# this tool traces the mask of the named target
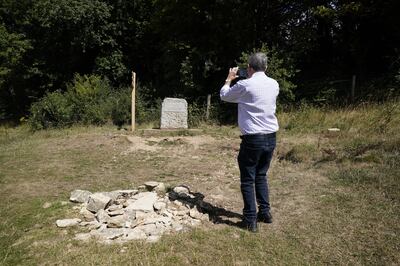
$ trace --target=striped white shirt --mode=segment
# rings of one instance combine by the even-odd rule
[[[234,103],[238,103],[238,122],[242,135],[255,134],[266,134],[276,132],[279,128],[277,119],[275,114],[276,110],[276,100],[279,93],[279,86],[276,80],[273,79],[266,76],[264,72],[255,72],[252,77],[247,79],[238,81],[234,86],[224,85],[220,91],[220,96],[221,100]]]

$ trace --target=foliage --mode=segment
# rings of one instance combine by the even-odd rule
[[[34,130],[56,127],[61,127],[68,126],[74,123],[91,124],[100,125],[111,121],[116,125],[121,126],[129,121],[130,117],[130,91],[121,89],[122,90],[112,91],[107,79],[102,78],[96,75],[86,76],[75,75],[73,82],[68,85],[65,93],[58,91],[46,94],[40,101],[34,103],[31,108],[31,116],[29,120],[30,127]]]
[[[262,52],[266,54],[268,58],[268,66],[266,71],[267,75],[277,80],[279,84],[280,90],[279,98],[285,103],[288,103],[294,101],[294,92],[293,92],[296,87],[296,85],[292,83],[291,79],[295,76],[296,71],[290,63],[288,59],[284,60],[279,54],[276,49],[270,49],[264,44],[258,49],[254,49],[250,52],[243,52],[238,62],[240,67],[247,67],[248,57],[253,53],[258,52]]]
[[[352,76],[357,75],[356,100],[375,99],[375,94],[384,95],[391,89],[394,95],[399,95],[399,58],[398,41],[400,37],[396,0],[383,1],[282,1],[278,0],[268,1],[174,1],[156,0],[152,1],[68,0],[22,0],[18,1],[2,0],[0,7],[0,119],[13,118],[17,120],[27,114],[30,105],[49,92],[67,90],[67,84],[76,74],[105,76],[114,88],[126,87],[130,82],[130,70],[136,71],[142,85],[155,88],[153,99],[175,96],[193,99],[214,93],[220,86],[229,67],[233,66],[235,60],[254,49],[266,49],[271,59],[268,74],[280,82],[282,103],[302,99],[311,99],[323,104],[334,102],[348,102]]]

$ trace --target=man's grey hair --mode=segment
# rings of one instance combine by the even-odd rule
[[[248,60],[249,67],[253,68],[256,72],[261,71],[266,71],[267,65],[267,57],[265,53],[258,52],[251,55],[250,56]]]

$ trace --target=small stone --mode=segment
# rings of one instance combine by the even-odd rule
[[[81,221],[80,226],[88,227],[90,229],[96,229],[100,228],[101,225],[102,224],[96,221],[91,221],[89,222],[82,222]]]
[[[340,132],[340,129],[338,128],[330,128],[329,127],[328,132]]]
[[[178,194],[189,194],[190,192],[188,188],[183,186],[178,186],[174,188],[173,191]]]
[[[197,208],[192,208],[194,209],[190,209],[189,214],[189,216],[195,219],[197,219],[201,220],[203,215],[203,214],[198,211]]]
[[[139,228],[145,232],[147,236],[151,235],[154,235],[157,230],[157,228],[155,224],[153,223],[149,224],[143,225],[139,227],[137,228]]]
[[[156,211],[161,211],[165,209],[166,207],[166,203],[164,202],[158,201],[156,202],[155,202],[153,206]]]
[[[117,210],[110,212],[108,212],[109,216],[117,216],[122,215],[126,212],[122,209],[118,210]]]
[[[125,229],[123,228],[108,228],[101,230],[91,231],[90,235],[91,234],[94,235],[94,236],[99,238],[102,240],[113,240],[125,235]]]
[[[165,184],[160,182],[157,187],[154,188],[154,192],[155,191],[158,193],[165,193],[166,191],[166,189]]]
[[[148,182],[147,182],[144,184],[147,190],[149,191],[153,191],[155,187],[156,188],[159,184],[159,183],[154,181],[150,181]]]
[[[108,207],[107,210],[108,212],[112,212],[114,211],[123,209],[123,206],[119,205],[112,205]]]
[[[127,220],[127,217],[124,215],[118,215],[120,216],[111,217],[108,222],[107,225],[108,228],[120,228],[125,227],[125,224]]]
[[[66,201],[62,201],[60,202],[61,206],[69,205],[68,204],[68,202]]]
[[[102,209],[100,209],[96,214],[96,218],[99,223],[108,223],[108,222],[110,219],[110,217],[106,211]]]
[[[56,223],[57,226],[62,228],[74,226],[78,225],[81,221],[81,219],[73,218],[75,219],[67,219],[57,220]]]
[[[86,209],[85,207],[82,207],[80,211],[80,214],[84,217],[82,218],[86,221],[91,221],[95,219],[95,214],[94,214]]]
[[[161,237],[158,235],[149,235],[151,236],[147,237],[146,242],[153,243],[158,241]]]
[[[111,198],[102,194],[103,193],[96,193],[91,195],[90,195],[88,200],[88,204],[86,208],[90,211],[94,213],[101,209],[105,209],[111,201]]]
[[[127,235],[123,238],[126,240],[135,240],[146,239],[147,237],[146,233],[142,230],[139,228],[136,228],[132,229],[127,229],[126,234]]]
[[[45,209],[49,208],[53,205],[51,204],[53,203],[48,202],[44,203],[42,207]]]
[[[140,185],[139,187],[138,185],[138,190],[141,191],[145,191],[146,189],[145,185]]]
[[[89,239],[93,236],[89,233],[79,233],[77,234],[76,234],[74,238],[76,240],[83,241],[87,242],[85,241],[91,240]]]
[[[70,199],[71,202],[82,203],[84,203],[88,201],[89,197],[92,193],[90,191],[84,190],[75,190],[71,192]]]
[[[154,204],[157,200],[157,195],[156,193],[148,192],[142,192],[144,193],[140,193],[137,195],[143,194],[141,197],[129,204],[126,209],[128,210],[132,210],[148,212],[152,212],[154,211],[153,206]]]

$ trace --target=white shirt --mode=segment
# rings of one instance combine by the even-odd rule
[[[255,72],[251,78],[238,81],[235,85],[231,87],[227,84],[222,87],[220,91],[220,96],[221,100],[234,103],[238,103],[238,122],[242,135],[255,134],[267,134],[275,132],[279,130],[278,122],[275,114],[276,110],[276,99],[279,93],[279,86],[276,80],[273,79],[266,76],[264,72]]]

